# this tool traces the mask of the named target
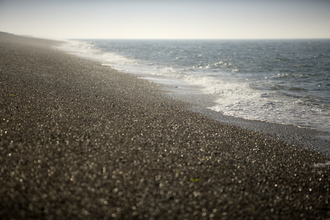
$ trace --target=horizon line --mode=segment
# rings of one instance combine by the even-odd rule
[[[36,36],[28,34],[16,34],[8,32],[2,31],[0,31],[0,33],[10,34],[16,36],[26,37],[43,39],[52,40],[325,40],[330,39],[330,37],[301,37],[277,38],[114,38],[94,37],[96,38],[90,37],[80,37],[60,38],[53,38],[38,36]]]

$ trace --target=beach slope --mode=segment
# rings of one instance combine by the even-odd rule
[[[0,219],[199,219],[330,219],[330,166],[314,165],[318,163],[325,163],[330,159],[308,151],[232,125],[224,124],[197,113],[187,111],[188,104],[168,98],[157,85],[130,75],[119,72],[97,62],[83,59],[57,50],[53,47],[61,42],[29,38],[0,33]]]

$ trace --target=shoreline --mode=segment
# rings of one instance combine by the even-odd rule
[[[328,132],[309,127],[304,127],[292,124],[284,124],[273,122],[246,119],[233,116],[228,116],[218,112],[214,111],[207,108],[213,105],[213,99],[203,94],[195,95],[192,97],[187,98],[188,95],[177,93],[175,87],[163,85],[163,89],[168,92],[166,94],[169,98],[180,100],[191,104],[188,110],[199,113],[218,121],[222,123],[228,124],[259,133],[274,139],[282,141],[291,145],[298,146],[313,152],[322,154],[324,156],[330,158],[330,133]],[[198,104],[190,99],[199,99]],[[145,77],[141,78],[145,80]]]
[[[176,99],[190,104],[189,110],[205,115],[221,122],[226,123],[264,134],[266,136],[280,140],[290,144],[304,148],[316,153],[320,153],[330,159],[330,133],[325,130],[321,130],[315,127],[304,127],[299,125],[266,121],[247,119],[231,116],[224,115],[223,113],[211,110],[209,109],[216,105],[216,101],[217,97],[202,93],[201,91],[197,92],[193,89],[194,85],[185,84],[181,84],[173,79],[160,78],[133,73],[132,71],[125,71],[123,72],[159,85],[166,93],[166,95],[172,99]],[[79,48],[68,46],[60,46],[56,48],[67,53],[86,59],[99,62],[106,66],[116,69],[105,60],[100,57],[94,56],[94,52],[89,53],[79,52]],[[79,39],[76,43],[80,42]],[[123,70],[117,69],[119,71]]]
[[[315,164],[328,162],[328,158],[250,130],[219,122],[201,114],[189,111],[189,104],[170,98],[155,84],[101,65],[97,62],[84,59],[50,48],[59,42],[4,35],[0,33],[0,90],[1,111],[0,134],[0,176],[2,184],[0,191],[0,216],[7,219],[38,218],[55,218],[99,219],[103,218],[136,219],[140,218],[151,219],[258,219],[291,218],[322,219],[330,217],[329,197],[329,166],[314,167]]]
[[[203,114],[218,121],[241,127],[241,128],[249,130],[260,133],[271,138],[279,140],[289,144],[303,148],[312,152],[321,154],[326,157],[330,159],[330,133],[307,127],[302,127],[298,125],[282,124],[271,122],[264,121],[250,120],[239,118],[231,116],[225,116],[219,113],[215,113],[211,110],[205,109],[201,107],[194,107],[189,110]]]

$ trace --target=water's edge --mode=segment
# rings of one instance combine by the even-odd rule
[[[232,116],[226,116],[219,112],[214,111],[207,108],[207,107],[212,105],[213,99],[202,94],[195,95],[193,98],[198,99],[200,104],[196,105],[196,101],[192,102],[188,99],[193,97],[184,93],[180,93],[176,92],[177,88],[174,86],[163,86],[164,90],[167,91],[167,95],[172,98],[181,100],[187,102],[191,104],[191,106],[188,110],[199,113],[218,121],[224,123],[233,125],[249,130],[261,133],[268,137],[273,138],[286,143],[303,148],[330,158],[330,132],[320,131],[315,129],[293,125],[281,124],[269,122],[253,120],[249,120]]]
[[[313,152],[319,153],[330,158],[330,132],[321,131],[309,128],[300,127],[295,125],[288,125],[273,123],[262,121],[250,120],[224,115],[220,112],[210,110],[208,107],[214,106],[215,100],[217,98],[201,93],[194,93],[196,88],[192,89],[179,87],[168,82],[163,82],[160,79],[147,77],[139,77],[154,83],[160,84],[168,96],[174,99],[178,99],[191,104],[191,107],[187,110],[203,114],[215,120],[225,123],[241,127],[250,130],[261,133],[269,137],[297,146],[305,148]],[[93,60],[103,64],[102,60],[97,59],[93,59],[93,57],[87,56],[82,56],[82,54],[72,52],[60,47],[55,47],[58,49],[70,54],[81,57],[85,59]],[[120,71],[127,74],[131,74],[131,73],[119,70]],[[110,66],[110,68],[116,68],[111,66]]]

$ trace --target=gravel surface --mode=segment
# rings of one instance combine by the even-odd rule
[[[243,128],[219,122],[198,113],[188,111],[188,104],[168,98],[157,85],[117,71],[98,63],[66,54],[51,47],[59,42],[13,36],[0,32],[0,219],[330,219],[330,166],[325,164],[330,159],[323,156]]]

